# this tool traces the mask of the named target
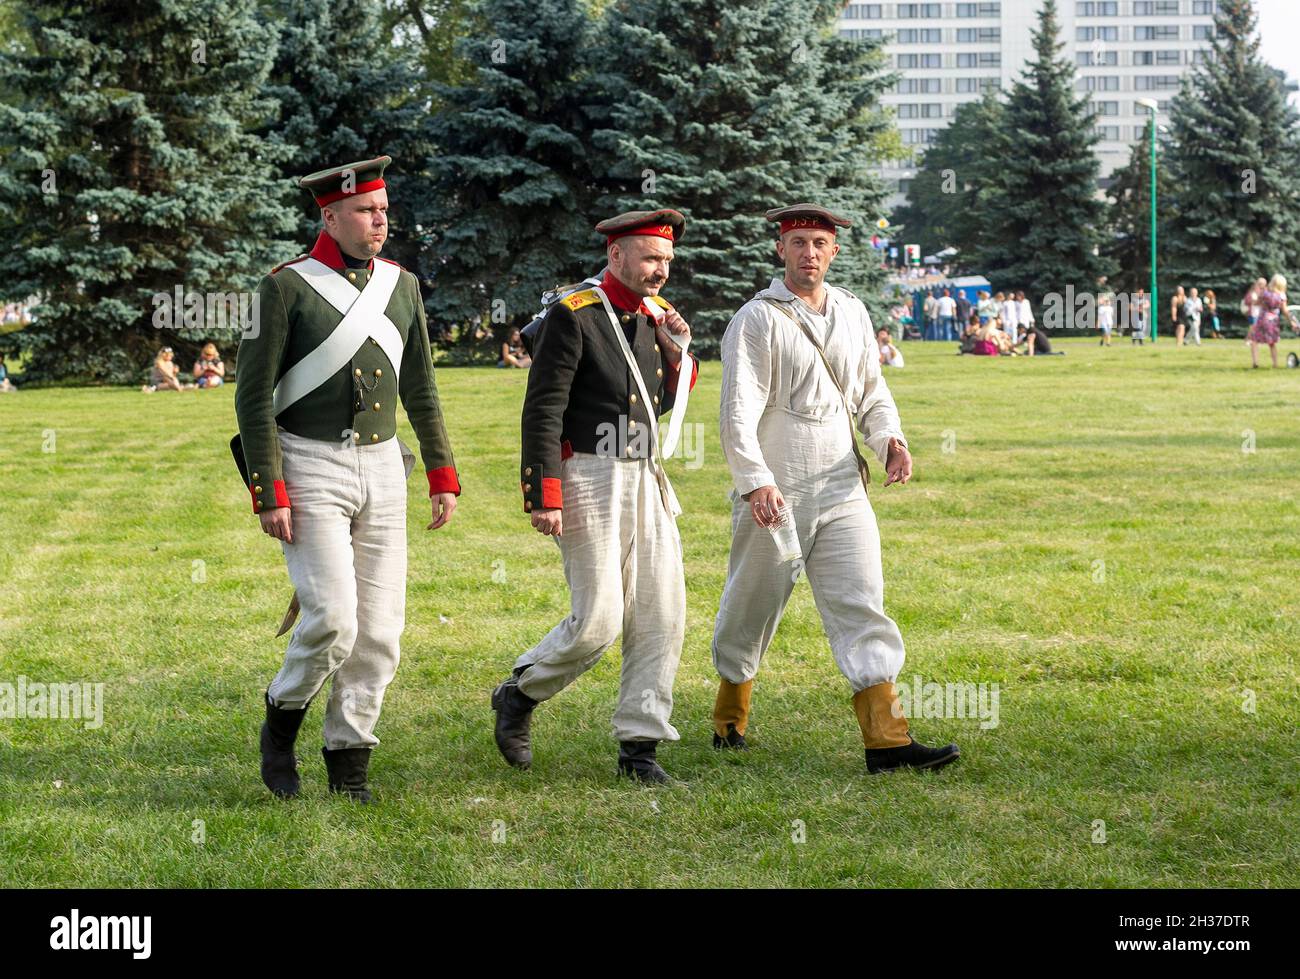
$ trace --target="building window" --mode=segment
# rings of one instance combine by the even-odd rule
[[[1134,81],[1136,90],[1143,91],[1174,89],[1179,88],[1179,75],[1157,75],[1155,76],[1135,76]]]
[[[899,119],[930,118],[943,118],[943,106],[939,103],[901,103],[896,106]]]
[[[999,90],[999,79],[995,77],[957,77],[956,82],[956,93],[979,93]]]
[[[978,53],[968,52],[959,52],[956,56],[956,68],[997,68],[1001,66],[1001,57],[1000,52],[982,52]]]
[[[956,17],[961,18],[976,18],[1001,17],[1001,2],[982,2],[980,3],[956,3]]]
[[[1180,0],[1135,0],[1134,7],[1134,16],[1175,16],[1180,14]]]
[[[1179,25],[1141,25],[1134,27],[1134,41],[1173,40],[1179,40]]]
[[[1077,79],[1076,88],[1082,91],[1119,91],[1119,76],[1087,76]]]
[[[847,6],[844,16],[845,19],[880,19],[882,15],[882,4],[876,3],[852,3]]]
[[[995,43],[1000,42],[1001,32],[999,27],[983,27],[979,28],[957,28],[956,39],[959,43]]]
[[[909,129],[901,130],[904,143],[908,145],[926,145],[934,141],[937,137],[939,130],[935,129]]]
[[[1195,65],[1203,64],[1211,60],[1213,56],[1213,51],[1206,49],[1198,49],[1191,52],[1191,63]]]
[[[905,78],[898,81],[896,91],[900,94],[937,94],[941,92],[941,80],[936,78]]]
[[[859,40],[878,39],[882,37],[883,32],[879,29],[843,28],[839,31],[839,35],[852,40]]]
[[[902,29],[898,31],[897,43],[902,44],[928,43],[933,44],[941,43],[943,32],[939,29]]]
[[[1078,41],[1085,42],[1090,42],[1098,40],[1105,41],[1119,41],[1118,27],[1078,27],[1076,36]]]
[[[1094,128],[1094,132],[1099,139],[1105,141],[1119,141],[1120,137],[1120,127],[1116,126],[1098,126]]]
[[[919,19],[917,18],[937,19],[942,16],[941,3],[902,3],[897,5],[896,17],[901,18]]]
[[[1192,34],[1194,40],[1211,40],[1215,37],[1213,25],[1193,25]]]
[[[1101,0],[1101,2],[1077,2],[1076,7],[1076,17],[1091,17],[1118,16],[1118,0]]]
[[[1086,51],[1076,52],[1076,64],[1082,67],[1099,66],[1118,66],[1118,52],[1113,50],[1107,51]]]
[[[1214,0],[1193,0],[1192,7],[1192,11],[1193,15],[1214,15]]]
[[[1092,103],[1099,116],[1118,116],[1120,112],[1118,101],[1096,101]]]

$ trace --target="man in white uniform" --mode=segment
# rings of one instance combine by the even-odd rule
[[[771,531],[779,508],[789,504],[806,570],[837,664],[850,684],[871,773],[905,767],[936,768],[958,758],[957,745],[931,749],[912,740],[893,685],[905,657],[898,625],[884,613],[879,531],[865,491],[866,463],[857,456],[855,426],[887,470],[885,485],[908,482],[912,464],[894,403],[883,376],[869,315],[861,302],[846,290],[825,285],[825,274],[839,249],[835,230],[851,223],[821,206],[801,204],[766,212],[767,219],[781,223],[777,251],[786,272],[742,307],[728,326],[722,344],[721,442],[733,479],[733,541],[726,584],[715,626],[712,655],[721,680],[714,711],[714,747],[744,748],[754,678],[800,573],[795,562],[782,562]]]

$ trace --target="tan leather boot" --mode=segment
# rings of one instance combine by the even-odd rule
[[[746,748],[744,734],[747,728],[753,682],[752,679],[740,684],[733,684],[721,678],[715,703],[714,716],[714,748],[724,747],[742,749]]]
[[[932,748],[915,741],[912,737],[893,683],[887,682],[865,688],[854,695],[853,702],[864,740],[867,768],[873,774],[887,773],[905,767],[928,769],[941,767],[959,758],[959,748],[951,743],[941,748]]]

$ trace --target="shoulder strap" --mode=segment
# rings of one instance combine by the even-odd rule
[[[578,291],[560,300],[562,304],[575,311],[594,304],[600,301],[594,288]]]
[[[790,308],[791,304],[766,297],[762,300],[781,312],[795,322],[816,350],[827,374],[840,395],[850,429],[851,443],[863,481],[864,489],[870,489],[870,473],[868,464],[860,451],[857,432],[854,422],[854,416],[849,404],[845,390],[826,356],[823,346],[811,329],[797,313]]]

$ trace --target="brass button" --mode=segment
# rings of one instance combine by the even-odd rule
[[[662,368],[658,368],[656,371],[656,375],[657,377],[661,377],[663,376],[663,372]]]
[[[255,502],[255,510],[260,511],[262,504],[260,500]]]
[[[634,451],[633,447],[629,445],[626,449],[626,455],[630,457],[634,456]]]
[[[531,501],[525,501],[524,507],[526,512],[531,511],[533,505]]]
[[[370,337],[370,342],[374,345],[378,346],[378,342],[376,338]]]
[[[660,346],[656,343],[654,347],[655,352],[660,352]]]
[[[374,372],[374,376],[377,377],[381,377],[382,375],[382,370],[380,369],[375,369]]]
[[[633,394],[631,394],[629,399],[631,404],[637,404],[637,396],[634,392]]]
[[[629,420],[629,430],[633,430],[636,428],[636,424],[635,420]]]
[[[360,433],[358,432],[354,432],[353,434],[353,438],[354,442],[358,442],[360,438]]]
[[[381,403],[375,402],[372,410],[379,411],[381,407]]]
[[[362,374],[362,371],[359,367],[354,370],[354,375],[359,378]]]
[[[660,401],[660,399],[658,395],[654,395],[652,399],[654,404],[658,405]]]
[[[621,319],[624,324],[630,322],[631,318],[630,314],[623,314]]]
[[[532,467],[527,467],[524,471],[524,476],[531,476],[533,471]]]
[[[524,483],[524,492],[531,492],[532,488],[531,483]]]
[[[254,492],[259,494],[263,492],[263,488],[259,485],[258,485],[254,487]]]
[[[350,270],[347,274],[347,278],[351,281],[356,281],[356,273]]]
[[[255,472],[253,473],[252,474],[252,479],[255,481],[259,479],[260,478],[260,474]]]
[[[379,437],[378,433],[373,433],[371,437],[371,442],[373,443],[379,441]]]

